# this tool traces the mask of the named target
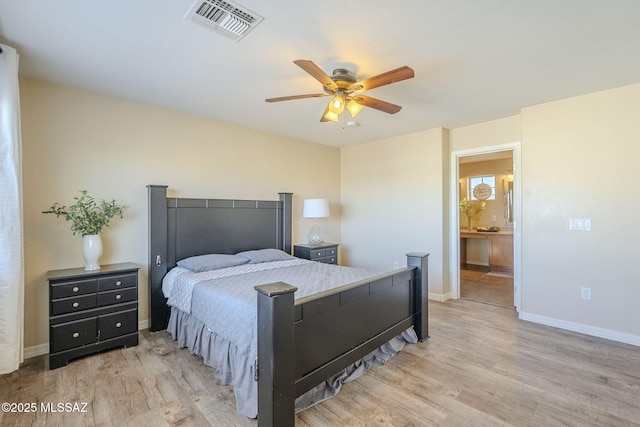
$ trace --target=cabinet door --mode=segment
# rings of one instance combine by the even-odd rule
[[[115,337],[132,333],[137,331],[138,323],[138,313],[137,309],[113,313],[106,315],[101,315],[98,320],[99,340],[103,341]]]
[[[491,269],[501,271],[513,271],[513,237],[510,235],[490,235],[489,254],[489,262]]]
[[[50,341],[51,345],[50,352],[53,353],[90,344],[95,343],[97,338],[96,326],[97,318],[93,317],[85,319],[63,323],[51,326],[50,331],[51,336]]]

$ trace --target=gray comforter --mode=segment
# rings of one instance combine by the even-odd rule
[[[241,352],[255,357],[257,349],[256,333],[257,329],[257,312],[256,308],[257,296],[254,286],[281,281],[298,288],[295,297],[299,298],[317,293],[374,276],[376,273],[370,270],[329,265],[317,262],[301,260],[301,264],[280,268],[260,271],[198,283],[194,289],[191,307],[192,314],[203,321],[213,332],[235,344]]]
[[[257,318],[255,286],[282,281],[298,288],[295,297],[300,298],[374,276],[378,273],[371,270],[323,264],[311,261],[297,260],[280,262],[283,267],[263,266],[256,271],[254,266],[247,266],[244,273],[236,267],[239,273],[232,276],[222,274],[217,278],[211,279],[212,274],[173,271],[171,277],[175,282],[170,293],[178,296],[186,287],[191,295],[190,301],[186,301],[184,295],[168,299],[180,302],[173,305],[168,329],[181,347],[188,347],[192,353],[202,356],[206,365],[216,368],[216,376],[225,384],[233,384],[238,411],[249,417],[257,417],[257,384],[253,378],[254,363],[257,353]],[[400,350],[406,342],[416,342],[417,338],[412,329],[352,366],[297,400],[297,411],[335,395],[342,384],[360,375],[372,365],[383,363]]]

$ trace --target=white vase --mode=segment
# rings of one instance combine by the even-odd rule
[[[85,267],[85,271],[97,270],[101,268],[98,262],[99,259],[102,254],[102,241],[100,235],[84,235],[83,238],[83,255],[86,263]]]

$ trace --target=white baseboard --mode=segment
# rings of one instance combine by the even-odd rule
[[[563,320],[520,311],[519,315],[520,319],[576,332],[588,335],[633,345],[640,346],[640,336],[606,329],[593,326]]]
[[[43,344],[39,344],[34,346],[24,348],[24,360],[31,358],[39,356],[49,354],[49,346],[48,342]],[[149,319],[145,319],[147,320],[142,320],[138,322],[138,330],[149,329]]]
[[[488,267],[489,265],[489,263],[485,261],[476,261],[467,259],[466,264],[473,265]]]
[[[38,356],[44,355],[49,353],[49,343],[43,343],[45,344],[41,344],[29,347],[25,347],[24,350],[24,360],[29,359]]]
[[[452,298],[450,293],[441,294],[429,293],[428,295],[428,299],[440,302],[443,302],[448,300]]]

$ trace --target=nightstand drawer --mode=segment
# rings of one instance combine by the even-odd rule
[[[138,328],[138,313],[137,309],[136,309],[100,316],[98,320],[99,340],[106,340],[111,338],[136,332]]]
[[[135,287],[137,284],[137,273],[126,275],[105,277],[98,280],[99,284],[99,289],[101,292],[104,291],[120,289],[124,288]]]
[[[93,279],[94,280],[89,280],[70,282],[64,282],[64,284],[51,284],[51,299],[58,299],[97,292],[98,286],[97,280]]]
[[[96,317],[75,321],[51,326],[50,351],[52,353],[65,350],[72,348],[94,343],[96,342]]]
[[[118,290],[103,292],[98,293],[98,306],[102,306],[121,303],[131,301],[135,301],[137,298],[137,288],[127,288]]]
[[[87,295],[82,295],[75,297],[59,299],[51,301],[51,314],[52,316],[79,311],[97,307],[96,293]]]
[[[338,262],[337,257],[333,256],[328,256],[323,259],[319,261],[325,263],[330,264],[338,264]]]
[[[337,247],[333,248],[330,248],[326,249],[326,256],[328,256],[337,257],[337,253],[338,253]]]
[[[326,249],[314,249],[310,251],[310,259],[313,260],[320,258],[324,258],[326,255]]]

